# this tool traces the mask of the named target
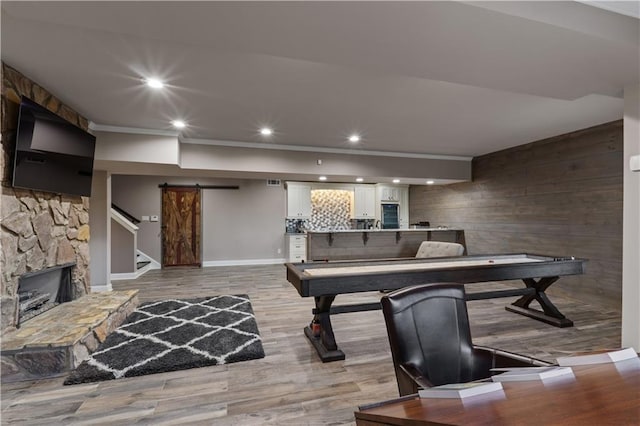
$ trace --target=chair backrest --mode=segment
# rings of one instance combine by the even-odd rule
[[[419,247],[415,257],[418,258],[442,257],[457,256],[461,256],[464,252],[464,246],[457,243],[433,241],[423,241]]]
[[[406,394],[403,390],[402,380],[406,381],[406,376],[399,372],[400,365],[408,365],[416,369],[434,386],[442,384],[467,382],[475,379],[473,348],[465,299],[464,285],[458,284],[441,284],[435,283],[404,288],[384,296],[381,300],[382,308],[387,329],[395,368],[401,395]]]

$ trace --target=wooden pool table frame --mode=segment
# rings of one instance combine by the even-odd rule
[[[309,325],[303,330],[324,362],[344,359],[345,355],[337,346],[330,319],[331,314],[335,314],[380,309],[380,302],[373,303],[332,306],[336,296],[340,294],[396,289],[414,285],[438,282],[452,282],[466,284],[520,279],[526,284],[524,288],[482,291],[467,294],[467,300],[480,300],[492,298],[522,296],[512,304],[505,306],[506,310],[530,317],[558,327],[573,327],[573,322],[562,314],[546,295],[545,290],[562,276],[584,274],[586,259],[517,253],[513,254],[480,255],[449,258],[411,258],[300,263],[286,263],[287,279],[297,290],[302,297],[314,297],[316,307],[312,311],[314,321],[319,323],[320,335],[316,337]],[[382,271],[342,274],[325,273],[314,276],[312,269],[330,268],[361,267],[400,264],[415,264],[417,268],[398,271]],[[484,264],[452,268],[451,262],[471,260]],[[541,306],[542,312],[529,306],[534,300]],[[510,263],[490,263],[494,259],[507,259]],[[433,266],[428,269],[419,269],[426,264]]]

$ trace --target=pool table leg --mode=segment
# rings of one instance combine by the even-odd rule
[[[316,350],[320,358],[324,362],[328,362],[340,360],[345,360],[345,353],[338,349],[335,339],[330,318],[330,308],[336,296],[332,295],[330,296],[315,296],[315,301],[316,307],[313,311],[314,315],[313,322],[318,321],[320,330],[319,336],[316,336],[310,325],[304,328],[304,333],[311,342]]]
[[[560,278],[556,276],[554,277],[543,277],[537,281],[531,278],[527,278],[523,280],[527,288],[532,288],[536,290],[534,294],[525,295],[521,297],[511,305],[505,307],[506,310],[524,315],[561,328],[573,326],[573,321],[567,319],[549,299],[544,291]],[[530,303],[535,300],[538,302],[542,308],[543,312],[529,307]]]

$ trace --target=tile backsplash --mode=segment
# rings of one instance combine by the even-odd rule
[[[308,226],[309,221],[304,219],[285,219],[285,232],[290,233],[300,233],[305,231],[309,229],[309,224]]]
[[[353,192],[346,190],[312,190],[311,197],[312,211],[310,225],[311,229],[320,230],[328,229],[335,230],[346,230],[351,229],[351,210],[353,202]]]
[[[346,190],[312,190],[311,197],[312,210],[310,219],[285,219],[285,228],[287,233],[299,233],[307,230],[312,231],[337,230],[366,229],[370,229],[374,227],[375,219],[352,219],[353,197],[353,192]]]

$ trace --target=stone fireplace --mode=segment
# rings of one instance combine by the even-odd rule
[[[0,153],[0,287],[2,346],[0,350],[0,372],[2,381],[31,380],[62,375],[77,367],[116,328],[133,312],[138,304],[137,290],[117,292],[90,293],[89,210],[89,198],[14,188],[11,183],[20,97],[25,96],[83,129],[88,130],[88,121],[43,88],[6,64],[2,62],[1,133],[2,149]]]
[[[0,243],[2,254],[0,260],[2,287],[2,330],[15,328],[19,310],[19,284],[21,277],[37,276],[37,272],[70,264],[76,265],[70,271],[70,286],[71,300],[89,293],[89,267],[90,255],[89,250],[88,199],[73,198],[60,195],[2,187]]]
[[[1,177],[0,192],[0,278],[1,326],[2,333],[16,327],[20,306],[18,290],[21,277],[37,276],[37,272],[52,268],[58,268],[71,263],[76,265],[70,271],[70,290],[72,300],[90,292],[89,251],[89,198],[13,188],[11,184],[13,157],[20,99],[24,95],[83,129],[88,130],[88,121],[43,88],[6,64],[2,63],[1,131],[2,152],[0,158]]]
[[[19,277],[18,286],[18,302],[16,325],[18,327],[24,322],[39,315],[60,304],[73,300],[73,293],[71,283],[72,270],[75,266],[75,262],[47,268],[33,272],[23,274]]]

